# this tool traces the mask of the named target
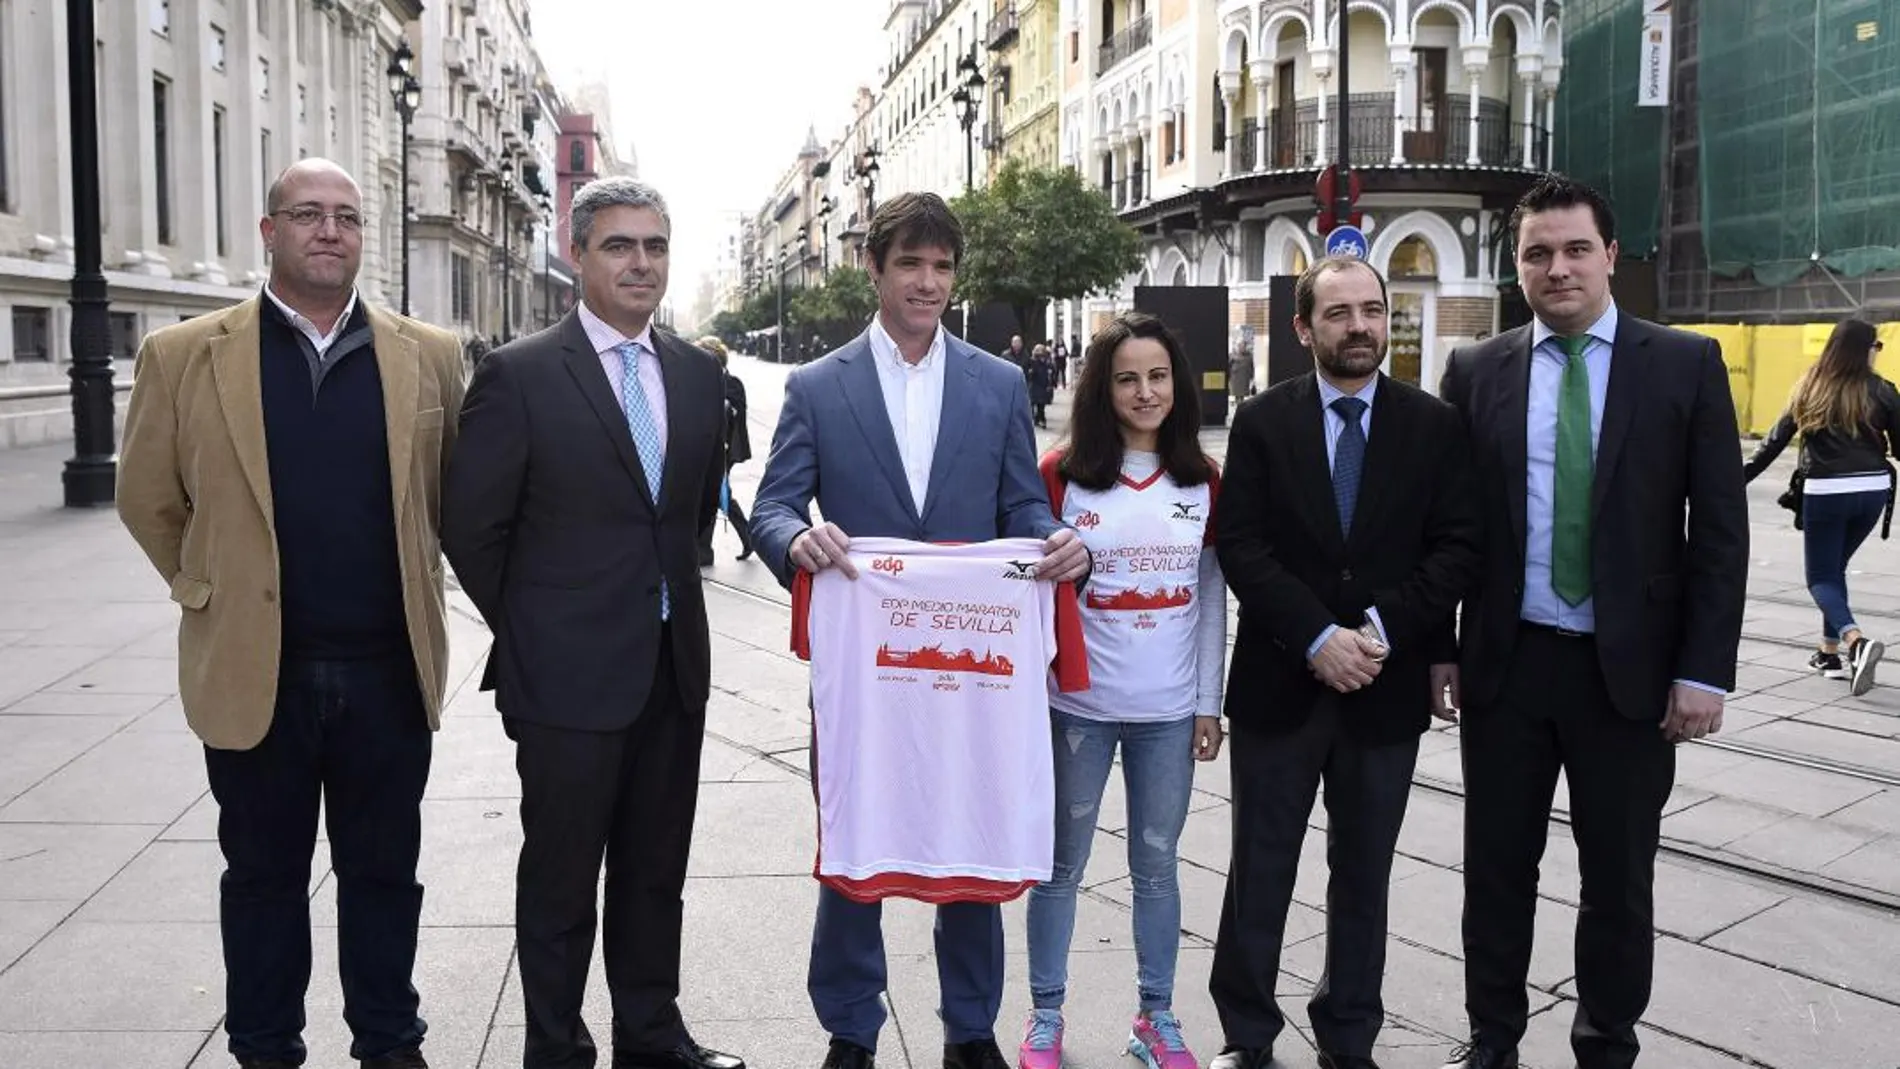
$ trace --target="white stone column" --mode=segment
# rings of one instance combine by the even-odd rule
[[[1154,200],[1152,192],[1159,169],[1160,121],[1159,116],[1164,113],[1158,111],[1150,114],[1143,139],[1144,200]]]
[[[1250,70],[1255,84],[1257,123],[1255,154],[1255,170],[1262,170],[1270,167],[1269,149],[1270,145],[1269,130],[1269,120],[1274,82],[1274,65],[1271,60],[1257,58],[1250,62]]]
[[[1521,129],[1521,165],[1526,169],[1533,168],[1535,147],[1534,142],[1535,125],[1533,118],[1536,105],[1535,86],[1541,73],[1542,57],[1536,54],[1518,54],[1516,67],[1521,87],[1521,106],[1514,109]]]
[[[1392,163],[1401,165],[1407,162],[1404,145],[1404,138],[1407,120],[1407,102],[1417,96],[1415,77],[1415,58],[1409,46],[1390,48],[1389,53],[1393,82],[1393,123],[1392,140],[1393,144]],[[1442,117],[1435,117],[1435,122],[1442,129]]]
[[[1322,74],[1319,78],[1319,86],[1317,99],[1315,153],[1316,162],[1323,166],[1332,159],[1329,149],[1329,134],[1331,123],[1327,92],[1329,78]]]
[[[1220,72],[1219,79],[1221,98],[1221,105],[1224,109],[1226,138],[1225,144],[1219,147],[1223,154],[1222,176],[1230,176],[1237,173],[1237,155],[1233,148],[1236,144],[1237,106],[1241,77],[1239,70]]]
[[[1480,120],[1482,79],[1489,65],[1488,50],[1480,46],[1463,49],[1463,64],[1469,83],[1468,145],[1465,162],[1470,165],[1482,164],[1481,145],[1482,128]]]

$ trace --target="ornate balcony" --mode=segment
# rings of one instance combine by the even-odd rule
[[[1153,16],[1145,14],[1100,44],[1098,52],[1098,73],[1105,73],[1121,62],[1148,47],[1152,40]]]

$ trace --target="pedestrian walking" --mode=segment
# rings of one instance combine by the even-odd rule
[[[1539,873],[1556,781],[1563,774],[1583,884],[1575,943],[1576,1007],[1570,1042],[1579,1069],[1628,1069],[1638,1059],[1638,1025],[1651,993],[1654,947],[1654,868],[1663,806],[1673,787],[1676,745],[1721,730],[1725,692],[1734,687],[1748,560],[1747,509],[1728,372],[1715,341],[1655,325],[1619,311],[1609,289],[1617,254],[1614,213],[1598,191],[1554,173],[1537,181],[1510,214],[1517,272],[1535,321],[1451,353],[1441,390],[1467,423],[1482,497],[1484,565],[1461,614],[1461,662],[1444,684],[1463,701],[1461,740],[1466,797],[1463,936],[1469,1040],[1451,1053],[1450,1069],[1514,1069],[1528,1017],[1526,979],[1531,959]]]
[[[1033,351],[1025,370],[1035,426],[1042,428],[1047,428],[1047,408],[1054,400],[1056,374],[1056,367],[1046,346],[1038,344]]]
[[[1432,720],[1431,683],[1455,657],[1453,612],[1477,575],[1480,533],[1465,434],[1456,410],[1426,393],[1378,372],[1387,354],[1389,305],[1383,277],[1363,260],[1328,256],[1312,265],[1296,282],[1294,326],[1316,368],[1242,404],[1233,422],[1225,475],[1215,509],[1220,563],[1242,611],[1225,701],[1232,732],[1232,852],[1209,984],[1225,1038],[1213,1069],[1267,1069],[1285,1022],[1278,1000],[1281,950],[1309,817],[1323,782],[1328,870],[1324,977],[1306,1005],[1321,1069],[1375,1069],[1373,1047],[1385,1020],[1382,1000],[1390,875],[1422,735]]]
[[[741,550],[736,559],[743,561],[750,557],[754,547],[749,523],[731,483],[730,473],[733,467],[750,459],[752,454],[747,423],[747,398],[744,383],[730,371],[728,352],[723,342],[715,336],[707,335],[696,343],[715,357],[721,370],[724,386],[726,424],[724,470],[720,493],[720,506],[741,543]],[[713,540],[715,520],[703,529],[700,536],[699,561],[701,568],[714,564]]]
[[[1089,554],[1076,533],[1054,520],[1037,469],[1025,380],[1021,370],[946,334],[941,325],[964,249],[961,225],[940,196],[907,192],[877,206],[865,242],[880,309],[862,336],[787,377],[778,430],[755,503],[754,532],[763,560],[789,588],[797,571],[857,573],[847,556],[851,537],[899,538],[930,542],[980,542],[1000,538],[1040,538],[1045,555],[1034,567],[1037,580],[1074,581],[1088,574]],[[830,1040],[824,1069],[870,1069],[886,1014],[882,999],[887,983],[880,900],[851,898],[828,884],[820,888],[807,984],[813,1007]],[[993,1034],[1003,994],[1005,957],[1000,907],[992,903],[957,901],[938,905],[935,948],[941,992],[945,1069],[1008,1069]],[[826,521],[813,527],[808,510],[815,499]]]
[[[356,290],[365,223],[357,181],[335,163],[311,157],[291,166],[270,185],[259,229],[272,269],[261,293],[233,307],[152,332],[140,346],[119,469],[117,511],[179,603],[180,694],[188,724],[203,742],[225,868],[219,887],[228,1049],[240,1065],[284,1069],[304,1063],[305,995],[311,971],[310,874],[320,808],[326,820],[337,894],[336,939],[351,1057],[374,1069],[423,1068],[424,1023],[412,978],[423,889],[416,879],[423,795],[446,685],[448,656],[437,524],[443,467],[450,459],[464,386],[462,347],[452,334],[371,305]]]
[[[1237,346],[1230,357],[1228,381],[1230,396],[1235,406],[1254,393],[1254,363],[1252,354],[1243,347]]]
[[[1059,339],[1052,344],[1051,355],[1056,369],[1057,387],[1061,389],[1066,389],[1071,381],[1068,351],[1064,342]]]
[[[634,179],[614,177],[587,183],[572,197],[570,254],[580,273],[581,301],[558,324],[492,351],[475,376],[461,414],[460,445],[444,493],[444,547],[461,583],[495,636],[480,688],[494,691],[521,783],[522,844],[515,888],[517,957],[525,1012],[524,1069],[591,1066],[598,1055],[582,1009],[598,914],[613,1018],[612,1063],[622,1069],[743,1069],[741,1059],[699,1046],[679,1012],[682,898],[695,815],[709,681],[710,639],[696,552],[700,532],[715,518],[724,466],[725,391],[713,357],[653,324],[668,283],[671,222],[659,191]]]
[[[1826,678],[1849,680],[1853,695],[1865,695],[1875,683],[1875,670],[1885,651],[1883,642],[1866,636],[1850,611],[1846,566],[1877,524],[1886,538],[1894,504],[1895,472],[1886,457],[1900,454],[1900,392],[1872,366],[1882,346],[1872,323],[1850,317],[1835,326],[1817,362],[1803,373],[1791,391],[1787,407],[1744,466],[1749,482],[1766,470],[1789,444],[1799,437],[1799,463],[1784,501],[1794,511],[1803,535],[1806,585],[1822,616],[1822,641],[1807,665]]]
[[[1128,865],[1134,885],[1133,935],[1136,951],[1137,1008],[1125,1048],[1153,1069],[1191,1069],[1196,1064],[1172,1008],[1181,917],[1177,846],[1191,800],[1195,762],[1215,759],[1223,738],[1220,718],[1226,634],[1226,590],[1212,542],[1211,522],[1219,471],[1198,446],[1199,398],[1175,385],[1194,381],[1183,349],[1159,319],[1139,312],[1118,316],[1091,342],[1099,356],[1078,384],[1067,443],[1043,457],[1041,468],[1056,517],[1077,530],[1098,565],[1081,608],[1091,684],[1085,691],[1050,694],[1056,794],[1055,852],[1051,879],[1030,890],[1027,930],[1032,1008],[1019,1052],[1019,1069],[1060,1069],[1069,956],[1076,916],[1076,898],[1094,841],[1106,784],[1119,749],[1129,809]]]

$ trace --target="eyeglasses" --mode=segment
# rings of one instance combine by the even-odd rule
[[[298,227],[308,229],[319,229],[326,220],[333,220],[340,230],[351,232],[360,231],[364,223],[363,216],[358,212],[347,210],[328,212],[316,207],[305,205],[281,210],[270,214],[286,219]]]

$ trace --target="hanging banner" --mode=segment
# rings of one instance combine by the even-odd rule
[[[1670,101],[1671,61],[1671,0],[1645,0],[1639,67],[1638,107],[1667,107]]]

